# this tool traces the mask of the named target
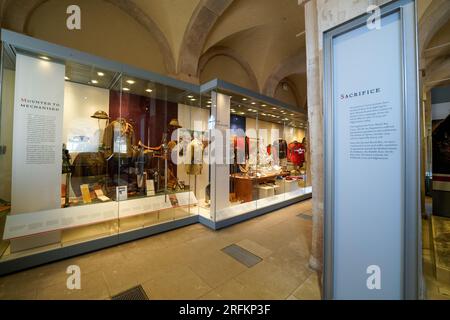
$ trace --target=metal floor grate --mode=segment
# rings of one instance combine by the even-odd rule
[[[312,216],[304,213],[301,213],[296,216],[304,220],[312,220]]]
[[[262,258],[239,246],[235,244],[226,247],[221,250],[239,262],[243,264],[249,268],[252,267],[262,261]]]
[[[148,296],[147,295],[141,285],[138,286],[130,289],[116,295],[111,298],[113,300],[149,300]]]

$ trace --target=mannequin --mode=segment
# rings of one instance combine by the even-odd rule
[[[200,175],[202,171],[203,165],[203,158],[204,146],[202,142],[198,137],[198,133],[194,133],[194,138],[187,146],[186,152],[186,156],[185,169],[187,174],[192,175]]]
[[[305,161],[305,150],[304,145],[296,140],[295,140],[289,144],[288,149],[288,158],[289,160],[296,168],[297,169],[303,166],[303,164]]]
[[[105,158],[109,159],[114,153],[125,153],[129,156],[132,156],[132,147],[135,143],[135,136],[133,127],[125,118],[119,118],[109,123],[105,130],[103,140],[104,149],[105,153]]]

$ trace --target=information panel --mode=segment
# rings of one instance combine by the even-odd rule
[[[325,97],[326,101],[325,116],[326,145],[325,150],[325,190],[325,297],[335,299],[405,299],[405,283],[408,273],[405,261],[409,248],[414,248],[414,243],[405,243],[405,235],[413,233],[417,240],[417,229],[410,230],[406,223],[412,219],[417,219],[417,197],[418,183],[414,179],[418,173],[409,171],[408,163],[418,163],[418,145],[413,145],[407,140],[418,136],[418,128],[417,116],[417,77],[408,77],[405,71],[408,67],[417,70],[417,66],[409,63],[415,60],[416,46],[409,44],[415,44],[414,13],[414,2],[405,0],[384,8],[377,25],[369,25],[366,17],[362,17],[335,31],[325,39]],[[413,206],[408,206],[407,201],[413,202]]]
[[[402,222],[402,161],[401,157],[402,105],[401,51],[400,20],[399,14],[393,14],[383,20],[381,30],[370,30],[365,26],[336,38],[333,43],[334,55],[334,93],[335,116],[334,120],[335,136],[335,171],[338,175],[334,181],[335,197],[335,214],[339,215],[333,228],[337,229],[334,245],[334,252],[348,252],[354,257],[350,261],[347,254],[335,255],[335,271],[338,276],[335,278],[336,296],[344,298],[355,295],[362,296],[367,290],[365,269],[371,265],[377,265],[383,271],[382,291],[374,289],[373,294],[381,294],[396,298],[400,297],[401,268]],[[355,241],[364,237],[374,242],[369,249],[365,241]],[[343,285],[348,281],[355,281],[353,285]],[[388,246],[377,245],[388,241]],[[361,292],[354,292],[359,287]],[[359,72],[348,72],[353,69]]]

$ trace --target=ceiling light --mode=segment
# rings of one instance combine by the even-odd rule
[[[96,80],[91,80],[91,83],[96,84],[99,82]]]
[[[272,110],[277,110],[277,108],[276,107],[272,107]]]
[[[263,113],[260,115],[267,116],[265,115],[267,114]]]
[[[256,105],[256,102],[253,102],[250,104],[255,105]]]
[[[242,115],[245,115],[245,112],[241,112],[238,114]]]
[[[40,58],[47,61],[51,59],[46,56],[41,56],[38,58]]]
[[[205,102],[208,104],[209,104],[213,103],[210,101]]]
[[[187,98],[191,98],[190,99],[194,97],[193,95],[188,95]]]
[[[292,113],[289,115],[294,116],[294,114]]]
[[[65,76],[65,80],[67,80],[67,81],[71,79],[69,77]]]
[[[260,105],[263,107],[264,107],[268,106],[265,104]]]
[[[103,77],[105,74],[102,72],[97,72],[97,75],[101,77]]]
[[[149,93],[150,93],[154,90],[150,89],[146,89],[145,91]]]
[[[130,89],[125,87],[124,86],[123,91],[130,91]]]
[[[127,80],[126,82],[131,85],[135,83],[135,81],[133,80]]]
[[[196,99],[195,98],[191,98],[190,101],[196,101]]]
[[[247,101],[249,99],[246,98],[242,98],[242,101]]]
[[[249,112],[252,112],[254,110],[252,109],[248,109]]]

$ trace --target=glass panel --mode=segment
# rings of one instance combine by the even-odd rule
[[[111,146],[108,142],[108,134],[106,129],[111,121],[110,113],[111,95],[117,82],[121,75],[117,72],[68,61],[64,63],[65,67],[63,136],[63,165],[62,190],[64,197],[62,206],[68,210],[66,219],[78,221],[85,219],[85,222],[70,228],[65,228],[62,232],[62,244],[68,245],[118,234],[118,205],[115,201],[115,194],[111,187],[111,182],[109,174],[108,159],[110,155]]]
[[[12,169],[12,134],[14,95],[15,63],[7,56],[2,42],[1,51],[1,96],[0,119],[0,237],[0,258],[9,249],[9,240],[4,239],[4,232],[7,216],[10,212],[11,206],[11,191]]]
[[[198,94],[167,86],[143,79],[124,75],[121,80],[121,90],[117,92],[116,103],[111,105],[112,118],[123,130],[122,140],[117,143],[121,146],[119,171],[120,183],[114,186],[123,189],[123,195],[120,199],[120,231],[122,232],[176,220],[199,214],[200,208],[205,206],[205,190],[209,180],[208,167],[203,164],[203,156],[206,142],[204,133],[207,127],[209,109],[201,106],[201,100]],[[187,158],[192,158],[193,162],[185,163]]]
[[[2,59],[1,150],[0,159],[1,173],[0,180],[1,189],[0,202],[2,237],[1,249],[2,259],[22,256],[98,238],[118,234],[117,221],[118,207],[108,190],[104,150],[103,131],[108,122],[110,87],[114,80],[121,76],[115,72],[101,69],[36,53],[18,50],[16,55],[4,53]]]

